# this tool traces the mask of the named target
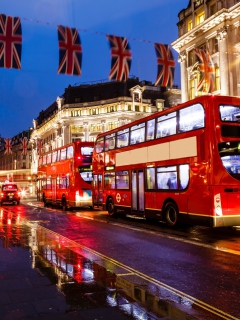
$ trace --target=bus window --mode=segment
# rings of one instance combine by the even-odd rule
[[[67,159],[69,159],[73,158],[73,146],[69,146],[68,148],[67,146]]]
[[[80,172],[81,178],[86,182],[90,182],[91,184],[92,180],[92,171],[87,171],[89,172],[83,171],[85,172]]]
[[[92,155],[93,151],[93,147],[81,147],[81,151],[80,149],[81,155],[89,156]]]
[[[61,150],[60,160],[66,160],[66,148],[62,149]]]
[[[167,115],[163,116],[157,118],[157,133],[156,138],[159,138],[171,135],[176,134],[176,112],[174,112]]]
[[[51,164],[51,153],[48,153],[46,156],[46,160],[47,164]]]
[[[115,189],[115,172],[108,172],[104,174],[104,187],[107,189]]]
[[[112,135],[107,135],[105,138],[105,151],[111,150],[115,149],[115,133],[110,134]]]
[[[104,149],[104,138],[102,137],[100,138],[98,138],[96,142],[95,149],[96,149],[96,153],[101,153]]]
[[[154,189],[156,188],[155,173],[155,168],[153,167],[149,168],[147,168],[147,189]]]
[[[41,155],[39,158],[38,164],[40,167],[43,163],[43,160]]]
[[[43,158],[43,165],[46,165],[47,161],[46,163],[46,155],[44,155]]]
[[[187,164],[183,164],[185,165],[179,165],[179,173],[180,185],[180,189],[186,189],[188,187],[189,181],[189,165]]]
[[[174,190],[178,189],[177,172],[177,168],[176,166],[172,166],[170,167],[161,167],[157,168],[157,183],[158,189],[169,189]]]
[[[204,108],[199,104],[195,104],[195,105],[179,110],[179,130],[180,132],[184,132],[196,129],[203,128],[204,126]]]
[[[240,108],[239,106],[225,105],[220,105],[220,116],[222,121],[231,122],[239,122],[240,116]]]
[[[116,147],[119,148],[125,147],[128,146],[129,142],[129,129],[123,129],[125,130],[121,130],[117,132],[117,136]]]
[[[92,165],[88,166],[79,166],[78,169],[81,177],[85,182],[90,183],[91,183],[93,179],[92,174]]]
[[[155,133],[155,119],[153,119],[148,121],[147,122],[147,126],[146,139],[147,141],[152,140],[154,139]]]
[[[141,123],[141,124],[133,126],[130,130],[131,130],[130,143],[131,145],[140,143],[145,141],[145,123]]]
[[[53,151],[52,156],[52,163],[56,162],[57,160],[57,151]]]
[[[46,181],[45,189],[51,189],[51,178],[48,178],[44,181]]]
[[[69,176],[64,176],[62,177],[58,177],[57,181],[58,189],[67,189],[69,186]]]
[[[116,189],[129,189],[129,172],[127,171],[120,171],[116,172]]]

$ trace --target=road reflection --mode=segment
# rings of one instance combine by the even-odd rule
[[[123,319],[159,319],[163,318],[176,319],[197,319],[181,310],[161,297],[161,290],[156,290],[156,286],[144,283],[142,279],[125,270],[121,266],[117,266],[81,246],[58,234],[50,231],[40,226],[34,222],[30,223],[22,219],[20,213],[13,213],[0,209],[0,245],[2,242],[2,248],[20,247],[30,251],[30,268],[37,270],[43,276],[48,277],[52,284],[56,285],[64,295],[67,303],[71,309],[77,311],[82,310],[99,308],[100,315],[102,308],[114,308],[120,313]],[[185,301],[183,304],[186,309],[193,306]],[[156,294],[152,293],[147,289],[154,287]]]

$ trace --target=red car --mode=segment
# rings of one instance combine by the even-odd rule
[[[19,204],[20,202],[20,192],[16,184],[14,184],[8,183],[10,184],[6,184],[2,185],[0,192],[0,205],[2,205],[4,203],[12,203]]]

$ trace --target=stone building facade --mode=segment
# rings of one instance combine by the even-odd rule
[[[179,53],[179,60],[181,72],[181,80],[182,102],[186,101],[200,95],[205,93],[196,89],[200,80],[201,82],[201,73],[195,68],[197,59],[194,49],[202,49],[206,50],[210,53],[214,66],[215,79],[214,88],[212,92],[216,94],[236,96],[240,96],[240,16],[240,0],[189,0],[188,7],[179,12],[178,32],[179,36],[177,40],[172,43],[172,47]]]
[[[37,174],[38,158],[38,140],[41,139],[42,145],[44,151],[49,151],[77,140],[88,141],[94,141],[99,133],[107,131],[155,112],[173,106],[180,102],[181,98],[180,90],[176,89],[167,90],[166,88],[158,87],[147,81],[141,81],[135,78],[131,78],[124,82],[111,81],[92,84],[84,84],[77,86],[69,86],[61,97],[57,97],[56,101],[45,110],[41,111],[37,119],[33,121],[34,127],[31,135],[32,153],[32,173]]]

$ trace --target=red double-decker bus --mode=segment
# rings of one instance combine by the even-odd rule
[[[93,206],[102,206],[111,215],[121,214],[154,219],[165,222],[170,226],[174,226],[178,223],[188,223],[216,227],[240,225],[240,99],[235,97],[211,96],[201,96],[195,99],[130,123],[118,128],[99,135],[96,140],[93,153]]]
[[[93,142],[84,142],[78,141],[42,154],[39,158],[38,175],[38,187],[40,190],[40,195],[45,206],[50,205],[61,205],[64,211],[66,208],[75,207],[92,206],[92,195],[91,191],[92,175],[92,164]]]

